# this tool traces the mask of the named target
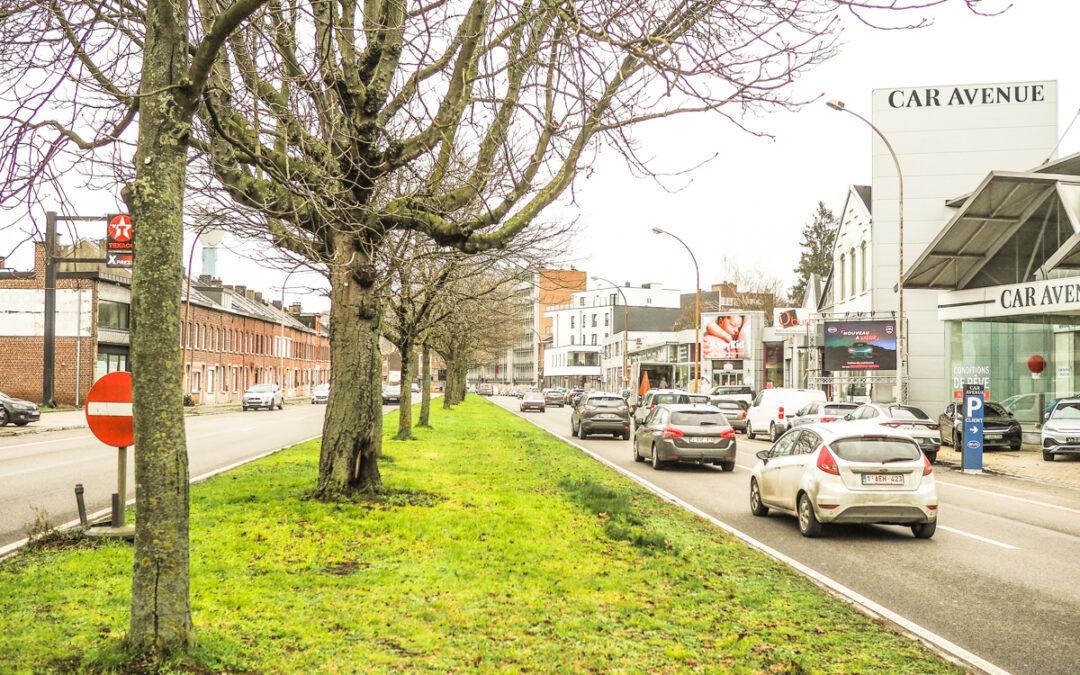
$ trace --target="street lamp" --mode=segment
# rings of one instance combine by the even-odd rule
[[[898,235],[899,239],[898,254],[898,310],[897,314],[898,322],[898,358],[896,378],[897,402],[904,403],[903,379],[907,366],[905,321],[904,312],[904,189],[903,176],[899,160],[890,142],[881,130],[865,117],[847,108],[843,101],[835,100],[826,102],[827,106],[834,110],[850,114],[869,126],[882,141],[892,157],[898,177],[899,190],[898,203]]]
[[[700,334],[701,328],[701,315],[700,274],[698,263],[692,249],[678,236],[666,230],[654,226],[651,231],[655,234],[665,234],[677,240],[688,252],[694,265],[695,271],[695,344],[696,348],[695,375],[692,387],[692,392],[697,393],[701,369],[701,338]]]
[[[613,282],[605,278],[593,275],[595,279],[611,284],[619,293],[623,300],[624,312],[624,320],[623,361],[622,375],[624,389],[629,389],[628,337],[629,328],[628,315],[629,303],[622,288]]]
[[[288,282],[292,275],[300,269],[301,265],[296,265],[286,276],[281,287],[280,305],[280,332],[279,355],[279,380],[281,387],[283,397],[285,396],[286,386],[284,366],[285,343],[285,293]]]

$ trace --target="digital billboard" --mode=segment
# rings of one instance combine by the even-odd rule
[[[897,353],[896,324],[890,320],[868,320],[866,321],[830,321],[824,323],[824,371],[880,370],[895,370],[897,366]]]
[[[811,322],[811,313],[807,310],[803,308],[774,308],[773,313],[773,327],[776,334],[798,334],[805,333]]]
[[[746,359],[752,358],[752,332],[750,315],[735,313],[703,313],[702,358],[706,360]]]

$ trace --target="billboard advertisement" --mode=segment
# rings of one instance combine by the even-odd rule
[[[752,359],[752,331],[750,315],[736,313],[703,313],[702,358],[707,360]]]
[[[773,313],[773,326],[776,334],[798,334],[806,332],[811,321],[811,312],[803,308],[774,308]]]
[[[895,370],[897,366],[897,347],[896,324],[891,320],[868,320],[864,321],[832,321],[824,323],[824,371],[850,371]]]

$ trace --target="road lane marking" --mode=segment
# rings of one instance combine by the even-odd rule
[[[41,445],[69,441],[82,441],[89,440],[90,436],[84,437],[74,437],[26,443],[11,445],[6,445],[0,446],[0,451],[4,450]]]
[[[709,514],[640,476],[620,466],[571,439],[566,438],[530,419],[518,414],[523,419],[560,440],[583,452],[599,462],[627,477],[666,500],[706,520],[765,554],[797,570],[837,597],[848,602],[871,617],[891,622],[903,632],[919,640],[949,660],[994,675],[1009,675],[1007,671],[870,599]]]
[[[1019,550],[1019,547],[1008,544],[979,535],[939,524],[937,528],[948,532],[967,537],[1006,549],[1011,550]]]
[[[988,490],[966,486],[938,479],[937,484],[949,486],[993,496],[1006,498],[1030,504],[1059,510],[1075,514],[1080,514],[1080,509],[1073,508],[1050,503]]]

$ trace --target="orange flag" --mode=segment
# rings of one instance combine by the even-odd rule
[[[639,389],[639,395],[644,396],[649,390],[651,388],[647,370],[643,375]]]

